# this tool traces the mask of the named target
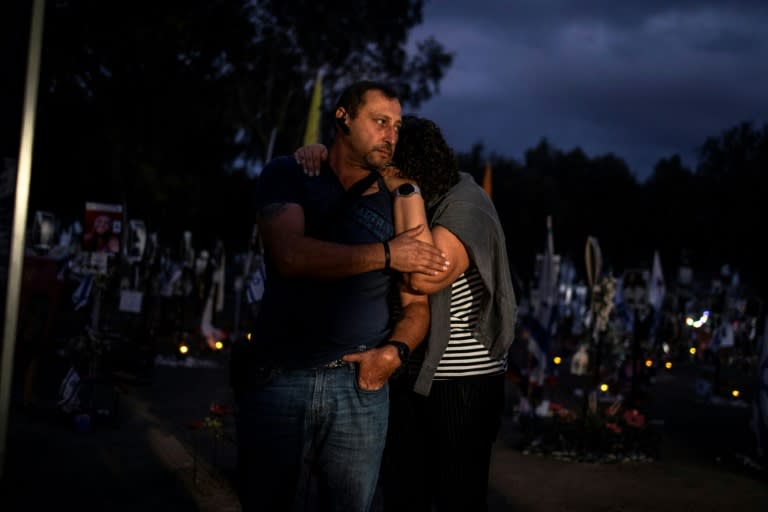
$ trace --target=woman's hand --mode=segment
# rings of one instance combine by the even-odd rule
[[[315,176],[319,175],[322,162],[328,158],[328,151],[325,145],[321,144],[312,144],[300,148],[293,154],[296,160],[303,168],[306,175]]]

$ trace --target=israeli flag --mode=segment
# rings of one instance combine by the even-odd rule
[[[80,282],[77,288],[73,293],[72,298],[74,305],[74,310],[76,311],[86,305],[91,294],[93,286],[93,274],[86,274]]]
[[[75,371],[74,367],[70,367],[65,377],[60,385],[59,390],[60,399],[56,404],[61,407],[64,412],[70,413],[78,409],[80,404],[79,395],[81,384],[81,380],[79,374]]]
[[[163,267],[158,278],[159,295],[163,297],[169,297],[173,296],[175,284],[182,278],[182,267],[175,264],[168,264]]]
[[[249,274],[246,280],[246,299],[249,305],[261,300],[264,292],[265,273],[263,265],[258,265],[256,271]]]

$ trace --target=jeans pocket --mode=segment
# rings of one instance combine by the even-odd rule
[[[360,395],[377,396],[384,391],[388,389],[388,380],[381,388],[374,390],[364,389],[360,384],[359,378],[359,374],[360,368],[359,364],[355,363],[348,366],[345,370],[347,372],[347,376],[353,381],[354,388]]]
[[[355,387],[358,392],[363,395],[376,396],[387,392],[388,388],[388,382],[385,382],[383,386],[377,389],[373,390],[369,389],[365,389],[360,386],[359,380],[356,373],[354,379]]]

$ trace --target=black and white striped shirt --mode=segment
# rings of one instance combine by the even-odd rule
[[[483,284],[477,268],[473,266],[464,273],[452,284],[451,293],[450,324],[450,337],[449,342],[436,371],[435,378],[439,380],[478,375],[490,375],[504,373],[506,369],[506,359],[498,360],[490,358],[489,350],[472,336],[478,321],[479,299],[483,292]]]

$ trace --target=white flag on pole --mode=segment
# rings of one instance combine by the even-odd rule
[[[655,311],[660,311],[665,293],[665,283],[660,261],[660,256],[658,251],[654,251],[654,257],[650,280],[648,288],[648,295],[649,302],[653,307]]]
[[[538,302],[535,308],[535,317],[545,329],[549,329],[552,316],[552,311],[558,306],[558,287],[559,255],[554,254],[554,246],[551,215],[546,217],[547,237],[545,250],[541,258],[541,264],[537,291],[538,293]]]

